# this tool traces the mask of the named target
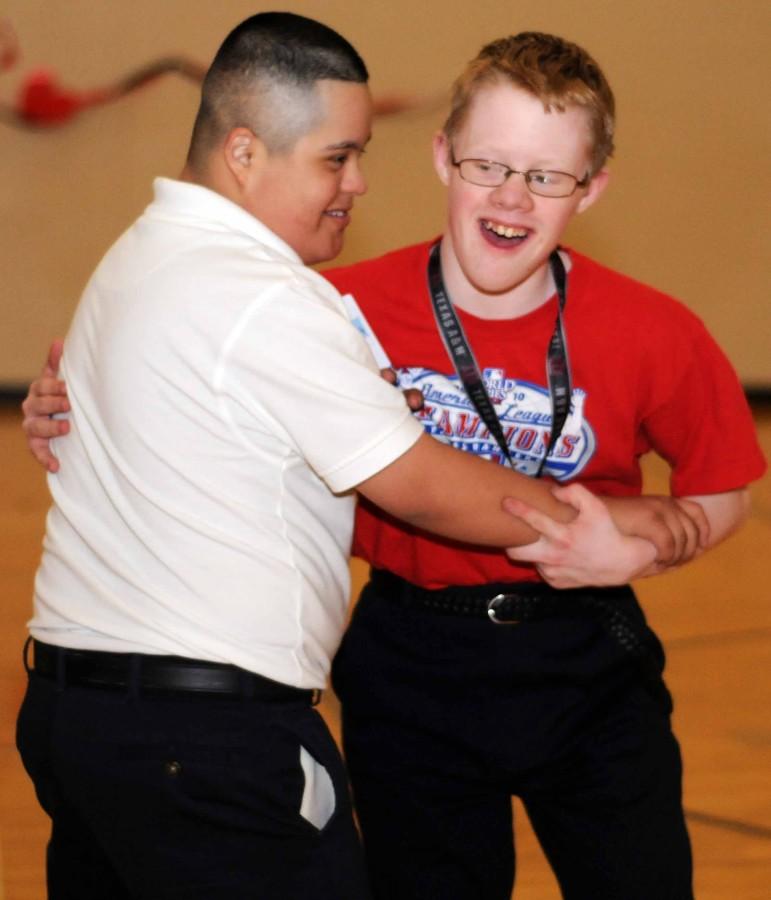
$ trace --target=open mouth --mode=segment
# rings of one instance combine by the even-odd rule
[[[511,226],[489,220],[480,220],[480,229],[483,236],[487,242],[496,247],[507,248],[520,245],[529,235],[529,230],[525,228],[516,226]]]

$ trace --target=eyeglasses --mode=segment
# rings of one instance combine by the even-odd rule
[[[559,198],[571,196],[578,187],[585,187],[590,179],[588,172],[581,180],[570,174],[559,171],[533,169],[522,172],[511,168],[501,163],[482,159],[464,159],[457,161],[451,156],[452,165],[457,168],[462,179],[474,185],[486,187],[497,187],[503,185],[511,174],[522,174],[526,184],[531,193],[544,197]]]

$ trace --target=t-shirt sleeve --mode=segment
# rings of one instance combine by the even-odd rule
[[[673,495],[682,496],[722,492],[743,487],[763,474],[766,464],[758,443],[751,413],[739,380],[730,362],[699,319],[683,308],[679,322],[670,322],[668,352],[648,368],[650,379],[648,394],[649,403],[642,425],[652,446],[672,465],[671,490]]]
[[[408,450],[423,432],[409,411],[401,391],[384,381],[362,336],[349,322],[336,298],[295,286],[277,292],[266,302],[258,303],[249,311],[230,340],[224,364],[232,392],[254,417],[255,427],[275,437],[306,462],[334,492],[345,492],[380,471]]]

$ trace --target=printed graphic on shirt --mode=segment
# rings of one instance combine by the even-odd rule
[[[468,398],[457,375],[450,376],[419,367],[398,368],[398,384],[402,389],[419,388],[424,395],[424,408],[415,414],[428,434],[456,448],[505,464],[505,459],[495,439]],[[484,383],[501,424],[516,471],[535,476],[549,441],[552,418],[548,389],[542,386],[505,377],[503,369],[487,368],[482,373]],[[572,392],[570,412],[557,442],[544,468],[544,474],[561,481],[569,480],[579,474],[594,454],[596,447],[595,434],[584,418],[585,391],[574,387]]]

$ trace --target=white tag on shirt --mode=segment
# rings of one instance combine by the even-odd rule
[[[392,364],[375,334],[365,317],[354,297],[350,294],[342,295],[342,300],[351,323],[364,337],[372,353],[379,368],[392,368]]]

